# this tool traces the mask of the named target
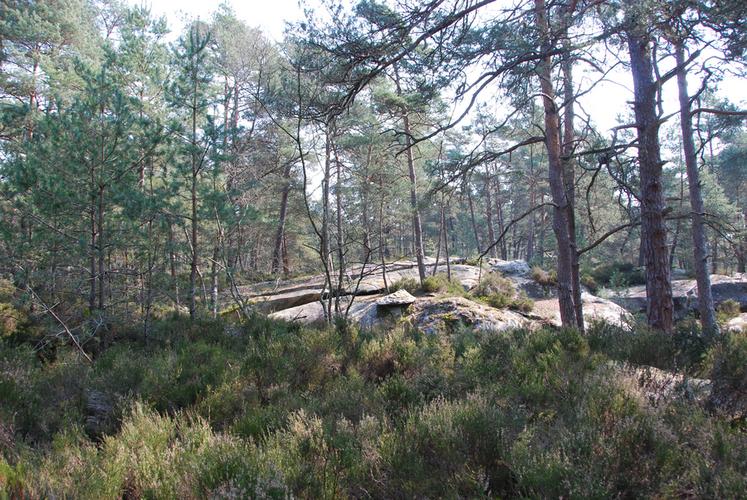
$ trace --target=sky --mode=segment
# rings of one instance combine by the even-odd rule
[[[243,20],[252,27],[260,27],[266,36],[276,41],[281,41],[286,21],[296,21],[301,19],[303,13],[298,0],[229,0],[224,2],[232,8],[239,18]],[[207,20],[222,2],[208,0],[127,0],[128,4],[149,6],[154,14],[166,16],[173,32],[178,32],[184,18],[190,18],[199,17]]]
[[[583,97],[580,103],[583,110],[589,113],[601,132],[608,131],[620,123],[618,119],[619,115],[628,115],[631,111],[630,102],[633,98],[632,83],[628,70],[618,69],[608,76],[611,81],[599,83],[588,95]],[[299,0],[223,0],[231,7],[238,17],[251,26],[261,28],[265,35],[275,41],[282,41],[286,21],[295,22],[303,19],[303,11],[299,4]],[[150,6],[154,14],[166,16],[174,38],[180,32],[185,19],[198,17],[208,19],[221,3],[208,0],[127,0],[128,4]],[[720,84],[720,95],[727,97],[734,103],[742,108],[747,107],[747,94],[744,90],[744,80],[729,79]],[[665,84],[663,97],[665,114],[676,111],[678,106],[675,79]],[[575,77],[579,86],[585,88],[589,81],[579,74],[580,78]],[[692,81],[689,86],[691,91],[697,90],[698,82]],[[661,68],[663,73],[670,68]]]

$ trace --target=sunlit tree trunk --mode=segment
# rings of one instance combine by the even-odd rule
[[[575,97],[573,86],[573,62],[568,34],[571,13],[570,8],[564,11],[564,24],[565,36],[563,40],[564,55],[561,63],[564,90],[563,139],[562,149],[563,163],[563,179],[565,190],[569,241],[571,257],[571,281],[577,327],[583,332],[584,328],[583,308],[580,279],[580,267],[578,251],[575,209],[575,162],[573,158],[575,147],[575,130],[574,126],[575,116],[575,111],[574,107]]]
[[[555,96],[552,80],[552,61],[549,52],[550,37],[545,4],[544,0],[535,0],[535,20],[543,40],[543,51],[546,55],[538,62],[537,69],[541,89],[544,108],[545,140],[548,156],[548,177],[553,203],[553,227],[557,244],[557,270],[559,307],[562,325],[566,327],[577,327],[576,314],[572,286],[572,248],[568,230],[568,202],[563,177],[563,163],[561,157],[560,124],[559,112],[555,100]]]
[[[664,216],[664,199],[662,175],[663,162],[661,160],[658,133],[660,123],[656,113],[656,93],[657,85],[653,77],[653,64],[649,37],[644,27],[635,25],[626,32],[633,80],[635,99],[634,106],[638,143],[641,213],[642,252],[646,270],[647,310],[648,325],[656,329],[669,332],[673,329],[673,305],[667,242],[667,231]]]

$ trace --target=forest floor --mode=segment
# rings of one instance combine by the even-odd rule
[[[231,498],[300,496],[305,498],[522,497],[741,497],[747,489],[747,439],[743,407],[733,405],[747,389],[747,334],[728,334],[715,343],[706,343],[689,321],[668,337],[638,326],[634,334],[599,322],[585,334],[552,328],[487,332],[455,324],[448,331],[427,335],[402,323],[386,330],[362,330],[346,325],[319,328],[282,322],[257,315],[240,324],[217,320],[190,321],[180,316],[156,321],[146,345],[138,331],[122,328],[87,361],[65,344],[39,355],[28,343],[6,338],[0,345],[0,485],[3,497],[140,498]]]

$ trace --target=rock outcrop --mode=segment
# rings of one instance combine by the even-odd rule
[[[741,275],[733,277],[720,275],[711,275],[712,292],[715,304],[719,305],[727,300],[733,300],[739,303],[742,310],[747,310],[747,278]],[[672,284],[675,317],[681,318],[690,312],[696,311],[698,307],[697,284],[695,280],[674,280]],[[647,302],[645,285],[628,288],[618,293],[611,294],[609,299],[632,312],[645,312]]]
[[[736,333],[742,332],[747,333],[747,313],[742,313],[736,317],[729,320],[725,325],[725,330]]]
[[[323,322],[325,318],[323,304],[319,301],[309,303],[274,312],[268,315],[272,318],[279,319],[291,322],[297,322],[305,324],[309,324]],[[374,295],[370,296],[357,296],[350,307],[348,317],[351,321],[358,323],[362,326],[367,327],[373,326],[376,322],[376,317],[378,310],[376,303],[384,295]],[[340,299],[340,306],[344,311],[350,303],[350,296],[345,296]]]
[[[556,298],[547,298],[549,292],[530,277],[531,271],[526,262],[520,260],[508,261],[492,259],[488,262],[491,269],[455,263],[451,265],[452,280],[457,281],[467,290],[474,288],[481,278],[492,272],[498,272],[535,301],[534,312],[526,313],[494,308],[464,297],[413,296],[403,289],[387,295],[386,288],[403,279],[419,279],[416,262],[402,261],[387,265],[385,270],[378,265],[354,268],[349,275],[340,300],[340,311],[347,311],[350,320],[365,328],[391,324],[403,317],[415,327],[427,333],[446,330],[458,324],[471,326],[478,329],[500,331],[520,327],[534,327],[544,324],[560,326],[560,316]],[[324,321],[324,277],[319,275],[302,280],[293,280],[261,283],[251,287],[243,287],[239,290],[251,304],[275,318],[307,324]],[[602,320],[625,327],[632,323],[630,313],[613,302],[585,293],[583,297],[586,322]],[[426,266],[433,273],[435,262],[431,261]],[[437,271],[446,272],[445,264],[440,263]]]
[[[490,259],[488,261],[489,266],[495,271],[499,272],[505,276],[521,276],[526,277],[531,274],[531,269],[526,261],[522,260],[512,260]]]
[[[398,291],[382,297],[376,301],[376,305],[380,307],[404,307],[408,306],[416,301],[416,298],[411,294],[405,290],[398,290]]]
[[[319,301],[325,291],[324,286],[325,279],[321,274],[303,279],[283,280],[265,282],[239,287],[239,291],[247,302],[262,312],[269,313],[288,309]],[[370,264],[363,267],[353,268],[348,272],[341,295],[371,295],[384,293],[387,287],[403,279],[419,279],[417,264],[408,260],[389,264],[383,269],[381,265]],[[455,263],[451,265],[452,280],[460,283],[467,291],[477,284],[481,271],[478,267]],[[435,261],[426,265],[430,275],[436,266]],[[447,272],[443,262],[436,268],[440,272]],[[455,259],[457,263],[462,259]]]
[[[582,299],[584,315],[584,319],[587,324],[596,321],[603,321],[627,329],[629,329],[633,323],[633,317],[630,312],[614,302],[583,292]],[[554,298],[535,301],[532,314],[548,324],[555,326],[561,326],[561,321],[558,300]]]
[[[417,301],[413,306],[413,311],[407,318],[414,327],[426,334],[436,334],[440,332],[450,331],[461,326],[468,326],[481,331],[493,331],[498,332],[518,328],[535,326],[536,324],[517,312],[489,307],[462,297],[430,297]]]

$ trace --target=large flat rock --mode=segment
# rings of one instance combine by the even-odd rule
[[[582,294],[583,314],[585,323],[589,323],[597,321],[601,321],[627,329],[631,327],[633,320],[631,313],[619,305],[611,301],[584,292]],[[557,298],[552,298],[535,301],[532,314],[544,322],[553,326],[560,327],[562,324],[560,314],[559,306]]]
[[[711,275],[711,288],[715,304],[718,305],[727,300],[734,300],[739,303],[742,310],[747,310],[747,277],[741,275],[737,276]],[[680,318],[697,309],[698,303],[697,284],[695,280],[674,280],[672,284],[672,288],[675,317]],[[647,303],[646,290],[645,285],[628,288],[618,293],[610,295],[609,299],[632,312],[645,312]]]
[[[314,275],[307,278],[258,283],[239,287],[239,291],[248,303],[265,313],[270,313],[288,309],[319,301],[323,293],[325,280],[323,275]],[[347,273],[342,294],[363,296],[384,293],[387,287],[403,279],[419,280],[419,273],[416,262],[408,261],[398,261],[384,267],[376,264],[354,267]],[[476,285],[481,272],[479,267],[460,264],[451,264],[452,281],[459,282],[467,291]],[[435,268],[435,260],[431,259],[425,264],[429,276]],[[445,263],[439,262],[437,272],[446,272]]]
[[[298,322],[304,324],[322,323],[325,319],[323,306],[321,302],[316,301],[272,313],[268,316],[274,319],[279,319],[291,322]],[[382,298],[384,295],[373,295],[369,296],[362,296],[356,297],[349,311],[349,319],[363,326],[372,326],[376,321],[377,308],[376,301]],[[349,303],[349,297],[341,297],[341,308],[346,308]]]

